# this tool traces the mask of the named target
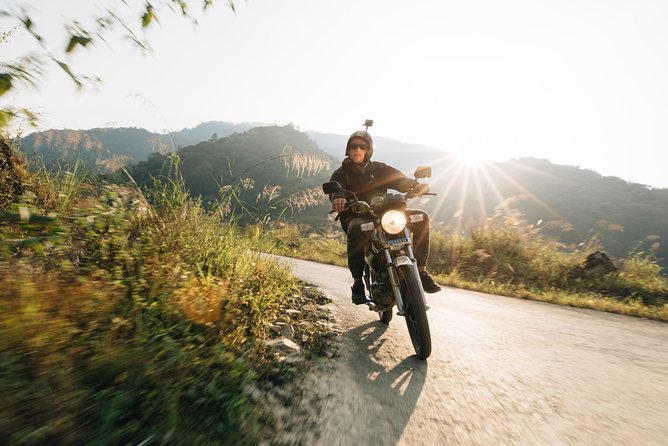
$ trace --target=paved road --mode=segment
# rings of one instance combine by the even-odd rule
[[[286,260],[299,278],[319,286],[333,301],[331,308],[341,334],[337,339],[337,357],[319,362],[302,385],[301,398],[297,399],[294,422],[290,433],[276,438],[278,442],[332,445],[419,445],[423,444],[466,445],[668,445],[668,324],[640,319],[447,288],[428,297],[433,353],[426,363],[415,358],[403,318],[396,316],[386,328],[366,306],[353,306],[349,299],[349,274],[347,269],[303,261]]]

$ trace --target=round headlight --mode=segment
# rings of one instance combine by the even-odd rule
[[[387,232],[391,234],[397,234],[403,231],[406,226],[407,220],[405,215],[403,212],[396,210],[390,210],[385,212],[381,218],[381,225],[383,229]]]

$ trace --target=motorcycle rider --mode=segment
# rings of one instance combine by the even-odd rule
[[[344,189],[354,192],[360,200],[370,203],[373,195],[384,195],[389,188],[402,192],[412,191],[420,195],[429,191],[428,186],[406,176],[396,169],[381,162],[371,161],[374,150],[374,140],[367,130],[359,130],[350,135],[346,145],[346,156],[341,165],[332,175],[330,181],[338,181]],[[346,199],[344,192],[337,192],[330,196],[334,211],[338,212],[343,230],[347,235],[347,246],[348,266],[353,278],[352,301],[355,305],[367,302],[362,278],[364,270],[364,245],[369,239],[372,231],[362,231],[360,225],[373,220],[372,216],[354,214],[345,207]],[[436,293],[442,289],[436,284],[426,270],[426,266],[429,254],[430,234],[429,216],[422,210],[405,209],[407,216],[421,213],[422,217],[414,218],[415,222],[409,224],[409,229],[413,232],[414,252],[420,277],[424,291],[428,293]]]

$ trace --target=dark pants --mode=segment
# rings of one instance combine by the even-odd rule
[[[360,226],[365,223],[373,221],[374,217],[362,215],[356,215],[352,218],[342,222],[342,226],[347,235],[347,246],[348,266],[354,279],[362,278],[364,270],[364,246],[370,239],[373,231],[362,231]],[[429,217],[427,213],[423,211],[414,209],[405,209],[406,216],[422,214],[423,218],[422,221],[411,223],[409,219],[408,228],[413,234],[413,248],[418,267],[426,266],[429,254],[430,240],[430,230]]]

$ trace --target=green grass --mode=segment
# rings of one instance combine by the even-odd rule
[[[143,193],[130,181],[126,184],[97,184],[76,169],[20,171],[19,189],[0,184],[12,199],[4,202],[0,224],[0,386],[3,402],[0,406],[0,444],[254,444],[268,435],[272,415],[260,404],[251,400],[243,390],[250,382],[261,388],[279,383],[296,371],[264,346],[264,340],[277,335],[270,327],[277,322],[293,322],[306,354],[321,354],[326,333],[315,322],[324,316],[289,271],[255,254],[263,241],[237,228],[234,221],[190,198],[179,180]],[[288,308],[300,309],[301,321],[292,321]]]

